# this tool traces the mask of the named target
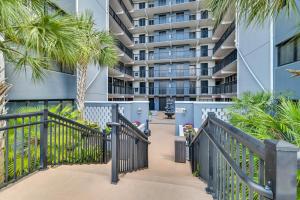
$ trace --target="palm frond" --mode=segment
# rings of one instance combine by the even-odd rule
[[[222,16],[229,10],[227,9],[232,9],[236,8],[238,16],[238,19],[245,19],[248,24],[252,23],[256,23],[261,24],[270,17],[277,17],[283,10],[289,15],[293,11],[298,13],[296,4],[296,0],[273,0],[275,1],[258,0],[252,1],[254,0],[209,0],[209,6],[217,20],[217,23],[221,20]]]

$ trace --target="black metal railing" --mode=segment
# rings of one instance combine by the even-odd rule
[[[237,92],[237,81],[232,81],[234,82],[230,82],[219,85],[213,86],[213,94],[232,94]]]
[[[237,50],[234,50],[219,63],[215,65],[215,67],[213,69],[213,73],[215,73],[222,69],[228,65],[232,63],[237,60]]]
[[[133,59],[133,51],[127,47],[119,40],[117,40],[117,45],[119,49],[120,49],[131,58]]]
[[[297,156],[298,148],[286,142],[282,141],[266,140],[263,142],[247,134],[227,123],[217,118],[214,113],[209,113],[208,117],[194,138],[190,139],[189,146],[189,155],[193,173],[208,182],[207,192],[211,193],[214,199],[240,199],[244,200],[261,199],[296,199],[296,194]]]
[[[4,135],[5,144],[4,151],[4,183],[1,183],[0,187],[2,187],[40,169],[45,169],[49,165],[73,164],[92,163],[107,163],[110,157],[110,152],[109,145],[110,141],[104,133],[97,129],[90,128],[86,126],[66,118],[50,112],[47,110],[40,112],[25,114],[4,115],[0,116],[0,121],[2,125],[0,130]]]
[[[131,32],[130,34],[130,32],[127,28],[123,23],[119,17],[117,15],[114,10],[110,7],[109,8],[109,13],[113,18],[116,22],[126,34],[133,42],[133,36]]]
[[[126,14],[129,19],[131,23],[133,23],[133,19],[126,6],[123,2],[123,0],[118,0],[119,2],[119,3]]]
[[[234,32],[235,28],[235,22],[234,20],[224,33],[219,40],[215,45],[213,49],[213,53],[215,53],[221,46],[224,42],[230,35],[230,34]]]
[[[108,85],[108,93],[111,94],[129,95],[132,95],[133,93],[133,88],[128,86],[124,86],[112,85],[111,83],[109,84]]]
[[[147,168],[148,166],[148,146],[150,143],[147,136],[127,119],[123,115],[119,113],[117,104],[112,105],[112,122],[107,124],[112,127],[112,175],[111,179],[112,183],[116,184],[118,182],[120,173],[132,172],[137,170]]]
[[[127,67],[123,65],[124,66],[120,65],[116,65],[118,66],[112,67],[116,70],[117,70],[122,73],[126,74],[133,77],[133,73],[132,68]]]

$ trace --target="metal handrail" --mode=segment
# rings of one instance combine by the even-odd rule
[[[125,117],[120,113],[119,114],[119,118],[125,121],[126,122],[126,126],[127,124],[131,129],[135,130],[132,133],[136,135],[138,137],[144,142],[149,143],[147,144],[152,144],[148,141],[148,137],[139,129],[135,126]]]
[[[258,193],[269,199],[273,199],[273,193],[270,189],[270,188],[263,186],[254,182],[253,179],[249,178],[247,175],[247,174],[240,170],[236,163],[234,161],[230,156],[222,147],[211,135],[212,134],[208,132],[204,129],[200,130],[203,131],[209,138],[214,144],[219,151],[223,156],[225,159],[233,169],[241,180]]]
[[[234,138],[240,143],[246,146],[250,150],[257,155],[262,159],[265,160],[265,145],[261,141],[254,138],[238,129],[231,125],[219,119],[213,115],[209,114],[207,118],[203,123],[194,137],[189,144],[189,147],[192,148],[194,144],[199,138],[201,134],[205,134],[208,138],[214,145],[229,165],[234,171],[239,178],[241,180],[251,188],[259,194],[269,199],[273,199],[273,193],[269,186],[264,186],[255,182],[252,178],[248,177],[246,173],[241,170],[240,168],[232,158],[230,154],[226,152],[226,150],[219,143],[214,137],[211,131],[210,125],[213,124],[220,128],[229,134]]]
[[[54,165],[76,163],[105,163],[109,160],[108,147],[110,140],[100,129],[95,129],[67,118],[51,112],[46,109],[41,112],[18,114],[0,115],[0,121],[4,122],[0,130],[4,132],[5,150],[4,182],[0,184],[0,188],[18,180],[35,171],[42,169],[46,169],[48,164]],[[89,151],[84,150],[89,149]],[[8,168],[14,166],[10,169]]]

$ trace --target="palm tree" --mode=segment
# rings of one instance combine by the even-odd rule
[[[84,108],[84,104],[86,96],[86,89],[87,75],[88,65],[91,63],[101,66],[114,66],[118,60],[118,56],[115,47],[115,41],[113,37],[108,33],[95,30],[93,24],[91,15],[86,14],[80,17],[80,21],[84,21],[85,27],[82,27],[85,33],[85,39],[81,41],[81,48],[78,62],[77,77],[77,107],[80,113],[83,114]]]
[[[52,4],[46,0],[0,0],[0,75],[0,114],[5,114],[6,95],[11,85],[5,84],[4,69],[4,61],[14,63],[15,70],[26,70],[27,66],[31,68],[33,80],[41,80],[45,74],[45,69],[48,68],[50,61],[57,61],[67,66],[76,67],[77,57],[80,47],[80,41],[82,41],[83,31],[78,30],[79,22],[75,17],[58,12],[54,13],[46,13],[46,7]],[[3,153],[3,138],[0,132],[0,183],[3,178]],[[84,23],[80,22],[81,27]]]
[[[298,12],[296,4],[296,0],[254,0],[209,0],[209,6],[213,13],[218,24],[222,19],[223,14],[229,9],[236,8],[238,19],[245,19],[248,25],[252,23],[256,23],[261,24],[270,17],[277,17],[282,10],[286,10],[288,14],[292,11]],[[292,75],[293,77],[297,76],[298,78],[300,75],[300,70],[293,70],[287,69]]]
[[[25,4],[25,0],[5,0],[0,2],[0,34],[3,38],[0,42],[0,49],[3,53],[6,61],[15,63],[16,70],[23,70],[27,66],[31,67],[33,79],[41,79],[44,74],[44,69],[48,68],[50,61],[55,60],[60,62],[70,67],[75,66],[76,61],[76,57],[81,39],[82,34],[77,29],[78,20],[75,17],[57,12],[58,13],[50,13],[45,12],[45,6],[52,4],[46,0],[34,0],[28,5]]]
[[[276,17],[284,8],[288,13],[293,10],[296,10],[296,0],[274,0],[270,1],[266,0],[215,0],[209,0],[209,6],[213,13],[217,21],[220,21],[223,15],[227,10],[233,8],[231,7],[236,7],[237,14],[239,19],[245,19],[249,24],[254,22],[262,24],[268,17]]]

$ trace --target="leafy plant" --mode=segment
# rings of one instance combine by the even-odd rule
[[[253,136],[261,140],[269,139],[284,140],[297,146],[300,147],[300,101],[294,101],[286,97],[279,97],[276,99],[272,98],[271,94],[267,93],[260,92],[255,94],[249,93],[244,93],[240,99],[235,99],[233,105],[228,109],[230,118],[230,123],[236,127]],[[298,188],[300,188],[300,176],[298,172]]]
[[[199,177],[201,172],[201,168],[199,163],[197,163],[196,168],[197,169],[193,172],[193,176],[198,177]]]

